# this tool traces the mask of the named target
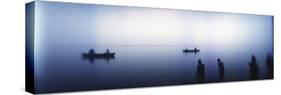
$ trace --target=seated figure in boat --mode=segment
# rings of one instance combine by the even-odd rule
[[[109,49],[106,49],[106,54],[110,54],[110,53]]]
[[[94,49],[90,49],[89,52],[89,54],[95,54],[95,53]]]

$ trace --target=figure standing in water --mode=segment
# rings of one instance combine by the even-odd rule
[[[253,54],[251,57],[251,62],[249,64],[249,78],[252,80],[258,79],[259,68],[257,62],[256,63],[256,58]]]
[[[273,72],[274,74],[273,70],[274,72],[273,63],[273,55],[269,54],[267,54],[266,59],[267,73],[267,77],[268,79],[272,79],[273,77]]]
[[[225,72],[224,68],[224,64],[218,57],[217,62],[219,69],[219,81],[222,81],[224,78],[224,72]]]
[[[205,80],[205,66],[202,62],[200,58],[198,61],[197,70],[197,75],[196,73],[197,77],[196,77],[198,81],[198,82],[203,83]]]

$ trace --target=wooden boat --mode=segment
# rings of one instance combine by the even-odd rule
[[[188,53],[196,53],[200,51],[200,50],[196,48],[194,49],[189,49],[185,48],[187,49],[183,49],[183,52]]]
[[[82,53],[82,56],[88,58],[114,58],[115,54],[114,52],[110,52],[108,51],[104,53],[95,53],[92,49],[87,53]]]

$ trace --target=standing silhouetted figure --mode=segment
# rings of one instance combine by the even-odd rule
[[[95,54],[95,53],[94,49],[90,49],[89,52],[89,54]]]
[[[250,79],[254,80],[258,78],[259,69],[258,65],[256,61],[256,57],[253,55],[252,54],[251,61],[249,64],[249,71],[250,77],[249,75]]]
[[[109,49],[106,49],[106,54],[109,54],[110,53]]]
[[[197,77],[198,82],[203,83],[205,79],[205,66],[202,62],[200,58],[198,61],[197,70],[197,75],[196,73]]]
[[[274,71],[273,67],[274,69],[273,64],[273,56],[269,54],[267,54],[266,59],[267,73],[267,78],[272,79],[273,77],[273,72]]]
[[[219,68],[218,72],[219,70],[219,81],[222,81],[224,78],[224,72],[225,72],[224,68],[224,64],[218,57],[217,62]]]

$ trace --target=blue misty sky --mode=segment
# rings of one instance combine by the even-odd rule
[[[88,44],[97,46],[108,45],[164,45],[187,46],[221,46],[244,47],[250,46],[263,47],[272,46],[272,24],[273,16],[259,15],[239,14],[225,13],[209,12],[191,11],[179,10],[163,9],[151,8],[129,7],[112,6],[100,5],[80,4],[66,3],[59,3],[36,1],[36,39],[38,43],[46,45],[84,45]]]

